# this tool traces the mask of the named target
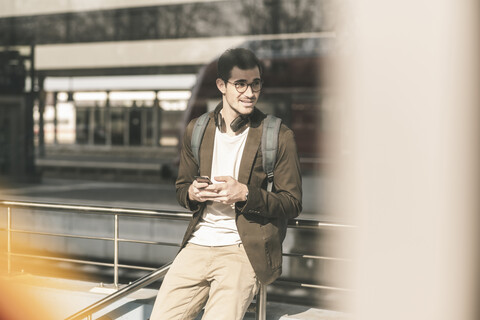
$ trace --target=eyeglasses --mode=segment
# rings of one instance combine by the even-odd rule
[[[258,79],[249,84],[245,81],[238,81],[234,82],[226,81],[227,82],[234,85],[236,89],[239,93],[245,93],[248,88],[248,86],[250,86],[253,92],[259,92],[262,88],[263,81]]]

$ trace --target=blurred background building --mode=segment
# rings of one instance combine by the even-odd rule
[[[138,172],[149,172],[139,178],[143,181],[174,175],[178,142],[187,121],[212,107],[220,99],[214,84],[216,71],[213,60],[227,48],[242,46],[252,49],[265,61],[267,77],[260,107],[281,117],[296,133],[302,163],[307,170],[315,169],[323,159],[319,140],[323,130],[323,117],[331,111],[329,85],[320,79],[320,69],[327,68],[334,49],[335,25],[333,2],[328,0],[202,1],[50,1],[39,3],[9,0],[0,14],[0,45],[2,49],[2,114],[13,103],[22,105],[23,114],[2,117],[11,124],[14,116],[22,119],[22,125],[8,131],[2,124],[2,143],[15,152],[0,155],[0,174],[4,176],[30,178],[42,176],[71,177],[79,174],[102,179],[113,177],[129,181],[138,177]],[[20,152],[26,163],[18,163],[12,155]],[[24,136],[21,143],[18,136]]]

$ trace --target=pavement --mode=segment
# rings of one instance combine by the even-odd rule
[[[12,183],[0,187],[0,199],[4,200],[33,201],[55,203],[93,205],[113,207],[145,209],[186,210],[179,206],[176,200],[174,183],[168,183],[157,184],[149,183],[117,182],[107,182],[86,180],[70,179],[58,179],[48,178],[39,183]]]
[[[114,292],[115,288],[92,282],[35,276],[30,274],[20,274],[12,277],[0,280],[2,284],[8,283],[21,289],[25,297],[32,297],[36,303],[41,303],[42,311],[48,312],[48,319],[64,319]],[[94,319],[105,320],[109,319],[128,320],[145,320],[150,316],[157,293],[156,289],[143,288],[112,304],[94,314]],[[352,317],[347,313],[284,303],[272,302],[266,302],[266,320],[348,320]],[[252,313],[247,313],[243,320],[253,320],[256,316]],[[202,314],[196,318],[199,320]]]

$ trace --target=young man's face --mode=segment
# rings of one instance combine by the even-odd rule
[[[254,92],[251,85],[254,81],[261,81],[260,74],[258,67],[251,69],[243,70],[237,67],[234,67],[231,72],[231,76],[227,83],[220,79],[217,79],[217,87],[224,95],[223,102],[224,100],[224,108],[230,109],[239,114],[247,115],[252,112],[260,94],[260,91]],[[249,84],[246,89],[246,91],[242,93],[237,90],[234,83],[244,83]]]

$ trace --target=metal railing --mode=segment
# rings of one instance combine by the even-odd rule
[[[120,242],[175,246],[180,246],[176,243],[161,242],[141,240],[123,239],[119,237],[119,218],[125,216],[132,216],[163,219],[188,221],[191,217],[191,213],[173,210],[161,211],[149,210],[76,205],[47,203],[0,200],[0,207],[6,208],[7,216],[6,232],[7,236],[7,269],[10,274],[12,270],[12,257],[15,256],[85,264],[92,265],[113,267],[114,271],[113,284],[117,291],[94,304],[71,316],[66,320],[83,319],[91,319],[91,315],[127,295],[135,291],[145,287],[163,277],[169,268],[170,263],[158,269],[141,266],[119,264],[119,246]],[[113,215],[114,219],[114,238],[105,237],[78,235],[17,229],[12,227],[12,220],[13,208],[49,210],[90,214]],[[113,241],[114,245],[113,263],[109,263],[29,254],[14,253],[12,249],[12,236],[16,233],[71,238]],[[343,224],[328,223],[312,220],[293,219],[288,222],[288,228],[309,229],[333,228],[346,229],[355,228],[354,226]],[[127,268],[145,270],[152,272],[119,290],[118,275],[119,268]],[[266,320],[266,287],[262,285],[256,299],[256,319]],[[350,291],[350,289],[291,281],[278,280],[274,283],[291,286],[344,291]],[[296,257],[309,259],[348,261],[348,259],[293,253],[284,253],[284,256]]]

